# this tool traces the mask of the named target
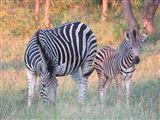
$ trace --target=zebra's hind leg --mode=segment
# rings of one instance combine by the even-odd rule
[[[37,74],[29,70],[27,70],[27,74],[28,84],[28,107],[30,107],[33,101],[33,100],[35,89],[36,75]]]
[[[71,76],[75,81],[77,85],[78,89],[78,99],[81,104],[85,103],[84,102],[85,96],[86,98],[87,84],[87,79],[83,77],[82,76],[80,72],[80,67],[78,70],[71,74]]]
[[[116,96],[116,107],[118,110],[120,106],[121,92],[121,87],[122,75],[117,75],[115,78],[116,88],[115,86],[116,90],[115,88]]]
[[[104,85],[106,81],[106,77],[104,75],[98,74],[99,82],[98,91],[101,105],[105,104],[104,103],[104,98],[106,93],[105,92]]]
[[[51,80],[49,84],[49,90],[48,97],[49,103],[50,105],[54,105],[55,103],[56,91],[57,93],[58,80],[54,77],[55,78]]]
[[[98,89],[100,100],[101,105],[104,105],[105,103],[106,97],[106,93],[108,90],[111,83],[111,79],[110,79],[106,76],[103,74],[98,74],[99,81],[99,85]]]
[[[107,96],[106,95],[107,92],[110,86],[111,82],[111,80],[107,78],[106,77],[106,82],[104,84],[104,101],[105,101]]]

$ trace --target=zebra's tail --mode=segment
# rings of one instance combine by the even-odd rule
[[[43,62],[42,67],[42,71],[54,72],[53,71],[53,69],[50,58],[47,56],[45,48],[43,47],[40,41],[40,35],[39,37],[40,33],[41,30],[38,30],[36,34],[37,38],[37,43],[39,47],[40,54]]]

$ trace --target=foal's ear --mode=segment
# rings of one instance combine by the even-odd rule
[[[137,33],[136,29],[133,29],[132,32],[135,39],[136,37]]]
[[[141,42],[145,42],[147,40],[148,36],[146,33],[144,34],[142,34],[141,38]]]
[[[126,41],[128,41],[129,43],[130,39],[130,34],[127,30],[125,33],[125,37]]]

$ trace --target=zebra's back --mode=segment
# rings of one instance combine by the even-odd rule
[[[40,42],[45,50],[46,54],[48,57],[52,62],[53,70],[56,76],[67,75],[75,71],[81,66],[88,56],[93,55],[96,53],[96,39],[92,31],[89,27],[84,24],[80,22],[70,22],[72,23],[67,23],[51,29],[47,30],[46,29],[40,30],[39,34],[39,38]],[[27,68],[31,70],[32,71],[36,71],[38,66],[38,64],[42,62],[39,51],[38,50],[38,46],[36,43],[37,39],[36,35],[34,35],[28,45],[25,55],[25,61]]]
[[[95,59],[94,65],[97,72],[101,77],[101,75],[102,73],[106,75],[107,76],[112,75],[109,77],[113,77],[113,75],[111,74],[114,68],[115,67],[110,67],[114,65],[113,63],[115,62],[113,61],[115,56],[118,52],[117,50],[110,46],[106,46],[104,47],[97,52]]]

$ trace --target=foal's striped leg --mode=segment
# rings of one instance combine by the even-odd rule
[[[131,83],[131,78],[132,74],[130,75],[128,75],[125,80],[125,84],[126,94],[126,103],[127,109],[128,109],[130,102],[130,91],[131,87],[130,89]]]
[[[117,75],[115,78],[116,85],[115,89],[116,88],[115,90],[116,94],[116,108],[119,108],[120,104],[121,94],[121,86],[122,76],[121,75]]]
[[[98,90],[101,104],[103,105],[105,100],[106,92],[104,87],[106,83],[106,77],[103,75],[99,76],[101,75],[98,75],[99,79],[99,85]]]

